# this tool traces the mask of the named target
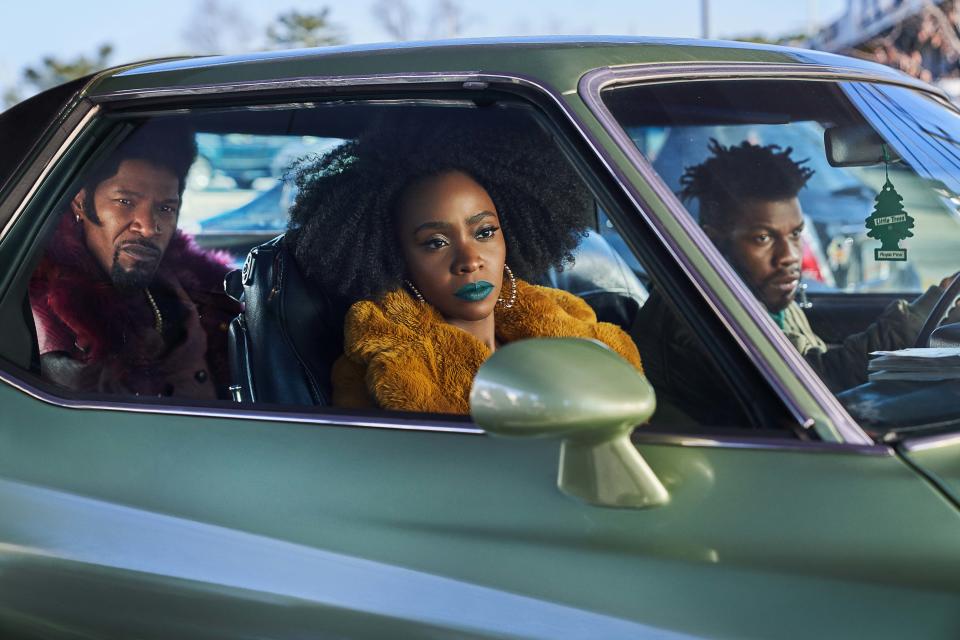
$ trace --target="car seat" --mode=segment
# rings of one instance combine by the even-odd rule
[[[281,236],[251,249],[242,269],[229,272],[224,285],[227,293],[244,304],[244,312],[232,321],[229,330],[229,354],[234,400],[289,405],[329,405],[331,398],[330,372],[334,361],[342,353],[343,337],[342,329],[346,306],[338,303],[308,283],[300,273]]]
[[[538,283],[551,287],[565,290],[582,298],[593,308],[599,320],[616,324],[628,332],[638,312],[649,296],[649,292],[626,262],[599,233],[590,229],[574,253],[575,263],[561,270],[551,269]]]
[[[229,350],[234,399],[269,404],[296,405],[329,405],[331,398],[331,367],[342,352],[344,318],[348,304],[333,299],[308,283],[300,272],[280,236],[250,250],[243,269],[228,273],[225,285],[227,293],[244,304],[244,312],[231,323]],[[616,323],[627,330],[648,295],[643,285],[622,259],[599,234],[590,231],[575,253],[575,263],[561,271],[550,271],[539,283],[569,291],[585,299],[595,310],[599,320]]]

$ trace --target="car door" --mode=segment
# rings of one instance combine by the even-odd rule
[[[905,458],[917,467],[919,471],[936,483],[953,501],[957,501],[960,496],[960,472],[957,465],[957,437],[952,433],[906,438],[900,446]]]
[[[810,634],[951,637],[956,632],[957,515],[954,505],[885,445],[822,442],[796,419],[782,394],[745,355],[719,384],[756,405],[739,431],[675,427],[668,417],[658,430],[639,429],[633,442],[669,494],[669,503],[643,510],[589,505],[557,490],[560,444],[556,438],[509,439],[490,436],[466,418],[305,407],[189,403],[75,394],[43,382],[23,345],[7,344],[0,388],[0,558],[0,626],[9,636],[60,637],[590,637],[806,637]],[[0,241],[5,274],[4,317],[23,334],[31,325],[23,312],[26,283],[48,220],[96,146],[117,129],[95,121],[80,134]],[[567,146],[598,186],[594,189],[654,277],[681,272],[612,175],[599,171],[583,140],[567,139]],[[744,355],[740,344],[689,283],[675,295],[714,342],[713,352]]]
[[[584,504],[557,491],[558,453],[557,442],[497,440],[468,426],[406,423],[310,416],[298,422],[232,414],[221,417],[62,406],[7,384],[3,388],[2,505],[4,626],[12,633],[157,637],[232,637],[253,631],[270,638],[310,634],[354,637],[451,635],[473,637],[670,637],[667,630],[694,637],[755,636],[799,637],[824,628],[840,636],[866,629],[874,636],[893,637],[909,630],[927,637],[949,637],[956,628],[957,517],[954,506],[885,447],[849,447],[699,436],[638,439],[638,448],[671,494],[669,505],[644,510],[603,508]],[[884,605],[889,597],[904,605],[910,616]]]

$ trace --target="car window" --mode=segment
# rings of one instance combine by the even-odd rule
[[[584,167],[546,132],[550,124],[527,105],[507,100],[492,106],[446,100],[394,103],[337,102],[266,109],[200,109],[167,116],[119,117],[134,130],[78,178],[79,189],[57,207],[29,288],[42,376],[59,393],[183,403],[243,403],[273,407],[344,407],[364,411],[410,410],[446,416],[466,413],[465,405],[432,401],[457,387],[445,377],[413,404],[382,406],[383,399],[336,397],[337,380],[365,381],[349,359],[350,309],[366,296],[338,286],[347,280],[351,249],[336,255],[337,243],[354,243],[377,224],[353,217],[357,211],[393,207],[408,192],[394,184],[390,162],[417,164],[418,153],[406,148],[431,130],[459,132],[461,153],[451,166],[468,175],[480,157],[499,172],[485,178],[493,207],[522,207],[547,217],[492,223],[476,232],[477,243],[507,232],[534,238],[516,246],[562,257],[566,249],[549,244],[573,228],[551,235],[550,228],[580,219],[570,261],[550,267],[543,256],[507,255],[518,275],[505,267],[499,303],[502,318],[521,295],[545,301],[536,314],[565,318],[542,335],[570,335],[603,341],[651,378],[658,396],[654,426],[674,430],[758,427],[762,420],[738,364],[726,367],[718,341],[705,339],[704,322],[716,322],[667,281],[675,271],[660,247],[634,252],[623,234],[644,238],[610,197],[583,182]],[[363,187],[345,198],[328,178],[355,166],[363,168]],[[526,130],[540,136],[522,161],[509,157],[512,137],[491,141],[508,129],[522,142]],[[413,250],[442,252],[456,240],[441,233],[417,243]],[[663,349],[663,326],[686,326],[682,343]],[[411,304],[431,294],[413,285],[408,274],[399,286]],[[309,220],[330,210],[341,216],[315,234]],[[535,335],[522,328],[496,336],[498,343]],[[522,186],[497,187],[502,176],[523,177]],[[388,137],[387,151],[363,145],[377,136]],[[545,196],[559,171],[567,181]],[[467,374],[458,392],[464,402],[471,378]],[[482,299],[483,291],[473,289],[457,297]],[[428,182],[443,174],[428,171],[416,180]],[[384,321],[393,322],[404,313],[391,308]],[[402,371],[418,368],[420,359],[400,366]],[[429,359],[425,372],[445,366]],[[393,243],[396,230],[381,235]]]
[[[960,269],[955,249],[960,241],[960,219],[957,215],[960,121],[956,110],[936,97],[905,87],[857,82],[742,80],[625,87],[605,91],[605,103],[652,167],[679,198],[797,350],[867,429],[879,430],[943,422],[958,416],[956,403],[926,403],[916,395],[920,385],[953,377],[943,353],[924,350],[925,365],[909,360],[903,348],[958,345],[955,339],[929,338],[922,329],[932,314],[931,328],[954,307],[949,299],[941,310],[934,307],[951,276]],[[883,360],[879,352],[897,352]],[[960,320],[955,312],[946,322]]]
[[[291,169],[298,160],[324,153],[343,143],[344,139],[306,135],[264,135],[260,134],[196,132],[197,155],[187,176],[180,227],[195,238],[199,246],[228,252],[233,266],[241,266],[250,248],[285,232],[287,225],[287,214],[297,194],[297,188]]]

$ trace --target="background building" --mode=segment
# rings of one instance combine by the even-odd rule
[[[908,74],[940,85],[955,98],[960,97],[960,10],[957,0],[848,0],[844,15],[822,29],[805,44],[812,48],[870,59],[899,69]]]

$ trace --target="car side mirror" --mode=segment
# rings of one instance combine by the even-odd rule
[[[569,338],[541,338],[518,341],[501,347],[483,364],[475,378],[470,396],[471,415],[477,424],[493,435],[515,437],[554,437],[562,439],[557,487],[567,494],[599,506],[642,508],[661,505],[670,501],[666,489],[632,443],[629,436],[633,428],[648,421],[656,406],[653,389],[646,379],[617,354],[597,341]]]
[[[880,164],[885,161],[894,162],[901,159],[894,149],[889,145],[870,127],[866,125],[839,125],[824,129],[824,141],[826,153],[829,164],[833,167],[867,166]]]

